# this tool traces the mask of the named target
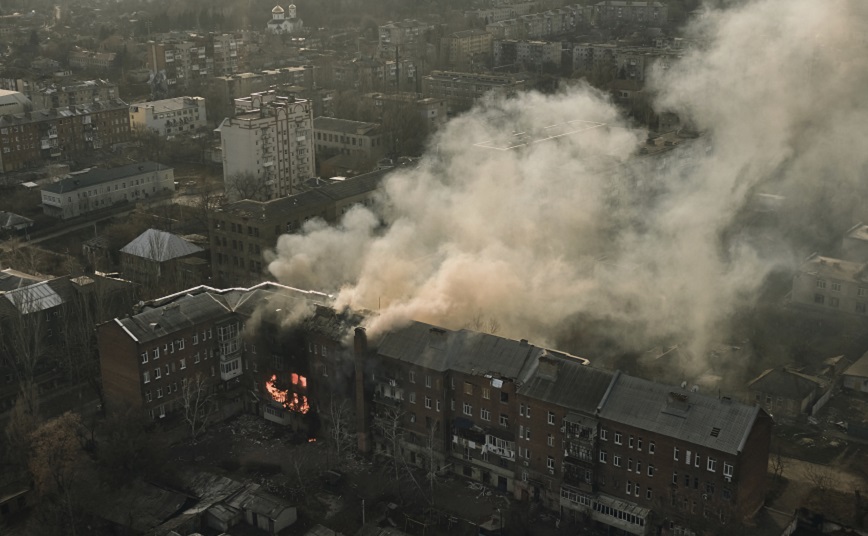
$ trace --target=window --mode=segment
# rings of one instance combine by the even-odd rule
[[[156,393],[157,391],[157,397],[158,399],[163,397],[163,392],[162,388],[157,388]]]
[[[180,369],[182,370],[186,369],[186,360],[185,358],[181,358],[180,361]]]
[[[521,404],[520,406],[519,415],[521,416],[525,416],[526,408],[525,404]]]
[[[819,293],[814,295],[814,303],[819,304],[824,304],[825,300],[825,296],[822,294],[820,294]]]
[[[817,279],[816,284],[816,288],[823,289],[827,288],[826,287],[826,281],[822,279]]]
[[[194,356],[194,363],[198,364],[200,361],[200,354],[198,351]]]
[[[499,419],[499,424],[504,427],[508,427],[509,425],[508,420],[508,416],[505,414],[501,413]]]
[[[160,355],[159,350],[159,348],[154,348],[152,352],[153,358],[154,359],[158,359]]]
[[[410,392],[409,395],[408,399],[410,403],[415,404],[416,402],[416,393],[414,392]]]
[[[677,484],[678,482],[678,477],[677,472],[673,472],[672,483],[673,484]]]
[[[490,388],[486,387],[482,387],[482,395],[483,399],[489,400],[490,398]],[[430,385],[427,386],[430,387]]]
[[[677,461],[679,460],[679,451],[678,447],[674,447],[673,454],[673,458],[676,462]]]
[[[634,436],[630,435],[628,439],[628,447],[632,449],[634,446]]]
[[[606,451],[601,450],[599,454],[599,459],[600,463],[606,463],[607,461],[607,455]]]
[[[408,378],[410,383],[415,383],[415,371],[410,370],[408,374]]]
[[[732,477],[733,473],[733,465],[730,464],[724,461],[723,466],[723,473],[725,477]]]
[[[426,396],[425,399],[425,408],[430,409],[432,408],[432,400],[430,397]]]
[[[626,482],[626,492],[628,495],[631,494],[633,487],[632,481],[628,480]]]
[[[508,403],[509,399],[509,397],[508,393],[501,391],[500,397],[501,403]]]
[[[199,337],[198,332],[194,332],[192,336],[192,341],[193,345],[197,345],[199,340]]]
[[[141,362],[142,364],[146,364],[148,361],[148,354],[147,352],[143,352],[140,356],[141,358]]]
[[[652,490],[650,487],[646,489],[646,497],[645,495],[646,500],[651,500],[652,498]]]
[[[857,296],[864,297],[864,296],[868,296],[868,288],[863,288],[861,287],[857,289]]]
[[[716,470],[716,460],[712,458],[709,457],[707,460],[707,470],[710,472],[715,472]]]
[[[473,386],[474,385],[469,382],[464,382],[464,393],[470,395],[474,394],[473,393]]]
[[[553,447],[554,445],[554,437],[552,434],[548,434],[547,439],[547,444],[549,447]]]
[[[649,442],[648,449],[649,454],[654,454],[655,452],[655,444],[652,440],[652,442]]]
[[[440,400],[437,400],[435,403],[435,407],[437,412],[440,412],[441,410],[441,404]]]
[[[690,450],[687,450],[685,456],[685,461],[686,465],[690,465],[691,463],[691,456],[692,454]]]
[[[621,467],[621,456],[617,455],[613,455],[613,465],[616,467]]]
[[[615,432],[614,435],[614,442],[617,446],[622,444],[622,434],[619,432]]]
[[[632,458],[628,458],[627,466],[627,470],[630,471],[634,470],[633,469],[633,460]]]
[[[161,368],[157,367],[158,368],[154,369],[154,379],[159,379],[162,377]]]
[[[694,466],[696,467],[700,467],[700,456],[697,454],[696,453],[694,460]]]
[[[547,414],[547,421],[549,425],[554,425],[555,423],[555,416],[554,412],[549,411]]]
[[[600,439],[607,442],[608,430],[604,428],[601,428],[600,433]]]
[[[865,303],[857,303],[855,306],[855,312],[863,314],[865,314],[867,310],[868,312],[868,308]]]
[[[547,460],[547,468],[551,471],[555,469],[555,461],[553,457],[548,455]]]
[[[831,290],[834,291],[839,292],[841,291],[841,287],[840,283],[834,282],[832,282],[831,285]]]
[[[640,493],[640,485],[637,483],[635,483],[634,486],[634,496],[638,497]]]
[[[152,393],[151,391],[147,391],[145,394],[145,397],[147,402],[151,402],[152,400]]]
[[[147,384],[148,383],[150,382],[150,375],[149,371],[144,371],[143,374],[143,383]]]
[[[532,417],[531,416],[531,410],[530,405],[527,405],[526,408],[526,412],[525,416],[528,418]]]
[[[465,402],[463,405],[463,411],[465,415],[471,416],[473,415],[472,406],[471,404]]]
[[[432,386],[432,381],[431,376],[426,374],[425,377],[425,387],[427,388],[431,388]]]
[[[732,493],[730,489],[724,488],[722,491],[722,495],[723,499],[729,501],[732,497]]]
[[[179,350],[183,350],[185,347],[185,342],[184,338],[180,338],[178,342],[178,348]]]
[[[165,373],[167,377],[170,373],[170,364],[167,363],[165,366]]]
[[[486,421],[490,421],[490,411],[484,408],[481,409],[480,417],[481,419]]]
[[[637,450],[640,451],[642,450],[642,446],[643,442],[641,437],[639,438],[637,438]]]
[[[531,438],[530,428],[528,427],[526,428],[525,429],[525,434],[524,436],[526,440],[530,440]]]
[[[839,298],[835,297],[831,297],[829,301],[829,306],[835,308],[839,307]]]

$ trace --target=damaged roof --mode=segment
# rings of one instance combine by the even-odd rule
[[[783,369],[768,369],[748,384],[749,389],[791,399],[803,399],[812,394],[817,388],[825,390],[829,384],[822,379],[797,372],[784,367]]]
[[[521,377],[523,369],[529,364],[529,358],[538,354],[544,350],[529,344],[526,340],[517,341],[493,335],[466,330],[455,331],[416,321],[388,332],[379,343],[378,353],[383,356],[412,363],[437,371],[453,370],[472,375],[490,375],[495,377],[514,379]]]
[[[756,406],[750,406],[725,398],[718,398],[704,395],[630,376],[619,374],[603,404],[600,414],[601,418],[678,439],[715,450],[732,454],[739,454],[758,416],[763,410]]]
[[[547,358],[554,362],[557,372],[553,378],[546,374],[542,373],[538,367],[527,381],[518,387],[517,392],[521,395],[560,406],[578,410],[593,414],[602,402],[607,391],[614,382],[615,376],[614,372],[593,368],[579,361],[553,357],[549,354],[541,358]]]

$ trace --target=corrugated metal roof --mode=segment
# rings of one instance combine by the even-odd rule
[[[120,250],[121,252],[158,262],[162,262],[204,251],[203,249],[191,243],[176,235],[155,229],[148,229]]]
[[[9,301],[21,314],[28,314],[56,307],[62,304],[63,300],[59,294],[51,287],[47,281],[43,281],[35,284],[9,291],[3,294],[3,297]]]
[[[600,418],[646,430],[726,453],[737,454],[754,423],[761,408],[750,406],[727,399],[720,399],[621,374],[616,380],[600,412]],[[713,429],[719,429],[718,435],[712,435]]]

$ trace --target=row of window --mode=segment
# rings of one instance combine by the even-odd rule
[[[173,341],[164,343],[162,351],[162,355],[168,355],[173,354],[176,350],[180,351],[185,349],[185,337]],[[213,339],[213,333],[211,328],[202,331],[201,336],[202,341]],[[154,360],[159,359],[161,355],[160,347],[158,346],[151,350],[150,354]],[[141,360],[141,364],[147,364],[149,360],[149,352],[145,351],[140,354]],[[191,338],[193,345],[198,345],[200,340],[199,332],[194,332]],[[206,357],[207,360],[207,352]]]
[[[826,289],[827,285],[834,292],[840,292],[842,288],[841,283],[833,281],[828,283],[825,279],[816,279],[816,288],[821,289]],[[856,295],[860,297],[868,297],[868,288],[864,287],[858,287],[857,290]]]
[[[854,312],[862,314],[866,314],[866,311],[868,311],[868,305],[865,303],[856,303],[854,308]],[[820,305],[824,305],[826,302],[826,296],[817,292],[814,296],[814,303]],[[829,307],[838,308],[840,304],[839,298],[835,297],[829,297],[828,302]]]
[[[634,437],[634,435],[629,435],[627,442],[628,448],[635,449],[640,453],[643,449],[643,437]],[[613,441],[615,445],[623,445],[623,433],[616,431],[613,434]],[[608,441],[608,430],[605,428],[601,428],[600,433],[600,439],[603,441]],[[655,454],[656,446],[654,442],[650,441],[648,444],[648,454]]]
[[[176,371],[176,365],[175,362],[166,363],[164,367],[159,366],[153,369],[153,377],[150,370],[146,370],[142,372],[143,378],[143,383],[147,384],[153,379],[154,381],[161,379],[163,375],[167,376]],[[185,370],[187,366],[186,358],[181,358],[178,362],[177,368],[180,370]],[[200,357],[200,352],[197,352],[193,357],[193,364],[199,364],[202,360]],[[209,359],[209,353],[211,358],[213,355],[213,350],[206,349],[204,352],[204,360]]]

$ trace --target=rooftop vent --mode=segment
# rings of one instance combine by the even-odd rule
[[[721,429],[717,427],[713,427],[711,433],[709,434],[713,437],[718,437],[721,430]]]

